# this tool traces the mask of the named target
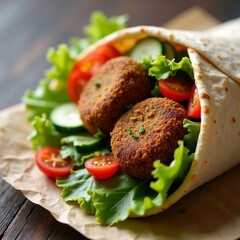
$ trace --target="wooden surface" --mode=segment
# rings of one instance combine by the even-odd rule
[[[21,0],[0,0],[0,110],[20,102],[24,91],[29,88],[34,89],[48,66],[45,59],[45,54],[48,47],[55,46],[63,42],[68,42],[71,37],[76,36],[83,36],[82,27],[88,23],[90,13],[94,10],[100,10],[109,16],[127,13],[130,17],[128,26],[144,24],[149,25],[162,25],[181,12],[195,5],[201,6],[212,15],[222,21],[240,17],[240,1],[236,0],[204,0],[188,1],[170,0],[166,1],[160,0],[123,0],[119,1],[107,0]],[[60,223],[55,220],[48,211],[30,202],[24,197],[20,191],[17,191],[3,180],[0,174],[0,239],[8,240],[17,239],[54,239],[87,239],[79,233],[68,226]]]

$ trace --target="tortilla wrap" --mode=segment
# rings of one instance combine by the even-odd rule
[[[194,32],[174,30],[168,30],[160,27],[144,26],[140,26],[121,30],[110,35],[91,46],[79,56],[80,59],[99,46],[106,43],[113,43],[123,54],[131,49],[138,40],[143,38],[152,36],[171,43],[177,45],[186,47],[194,70],[195,81],[199,94],[201,106],[201,128],[192,165],[182,185],[171,195],[167,199],[161,208],[153,208],[147,211],[144,216],[156,214],[168,208],[178,200],[191,191],[240,163],[240,81],[240,35],[236,35],[233,39],[230,34],[223,34],[226,32],[232,32],[240,30],[240,21],[236,20],[232,22],[208,32]],[[139,217],[132,214],[129,217]]]
[[[6,109],[0,112],[0,169],[4,180],[11,184],[14,188],[18,189],[32,202],[41,206],[46,209],[60,222],[67,224],[90,239],[127,239],[131,240],[136,239],[147,239],[152,240],[169,239],[237,239],[240,235],[239,225],[240,221],[239,216],[239,166],[231,170],[190,194],[186,196],[169,209],[161,214],[143,219],[130,219],[112,226],[103,226],[97,223],[94,217],[87,215],[77,206],[70,204],[66,204],[60,196],[61,190],[50,180],[41,173],[33,162],[34,151],[25,137],[33,130],[26,120],[26,114],[23,103]],[[177,26],[184,27],[186,22],[191,29],[194,27],[206,28],[214,25],[219,22],[198,8],[196,10],[191,8],[188,14],[184,13],[184,19],[180,18],[172,20],[172,26],[175,27],[177,22]],[[227,98],[225,103],[222,99],[222,110],[224,106],[230,107],[235,111],[229,103],[233,104],[237,104],[239,99],[238,94],[232,95],[237,84],[217,70],[210,64],[209,68],[214,69],[212,74],[206,72],[203,76],[217,74],[212,80],[222,83],[220,78],[218,81],[218,75],[223,76],[225,84],[232,86],[230,93],[232,97],[224,94],[217,96],[220,98]],[[226,128],[222,130],[222,125],[218,122],[220,132],[218,137],[219,141],[225,141],[224,136],[229,136],[233,133],[239,132],[239,127],[234,127],[231,133],[229,120],[232,112],[227,108],[225,109],[231,112],[222,116],[227,116],[225,127],[229,127],[229,132],[222,135]],[[190,173],[183,185],[170,199],[172,203],[185,194],[180,193],[187,184],[187,179],[190,179]],[[225,161],[230,160],[232,155],[236,158],[239,152],[231,153],[229,149],[222,157]],[[228,28],[223,31],[217,31],[221,26],[211,30],[217,37],[217,34],[227,36]],[[239,20],[234,22],[237,27],[237,31],[233,29],[234,34],[228,36],[232,37],[239,33]],[[216,82],[215,86],[223,93],[225,87]],[[215,150],[212,154],[216,154],[216,158],[222,155]],[[204,149],[198,142],[198,152]],[[234,136],[233,141],[229,140],[229,145],[238,139]],[[182,214],[178,211],[182,208],[187,210]],[[206,131],[201,133],[199,140],[203,138]],[[210,118],[214,112],[211,112],[211,116],[204,118],[209,120],[212,125]],[[196,166],[190,170],[197,172]],[[222,25],[232,27],[231,23]],[[220,112],[217,117],[220,119]],[[96,48],[95,44],[92,48]],[[198,58],[202,59],[198,54]]]

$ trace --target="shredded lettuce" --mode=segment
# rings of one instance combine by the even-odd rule
[[[159,54],[156,60],[150,59],[152,58],[147,59],[143,59],[142,64],[144,67],[148,69],[148,72],[149,76],[152,76],[159,80],[161,79],[165,79],[171,76],[175,76],[177,73],[181,72],[185,72],[192,80],[194,79],[193,70],[191,63],[188,57],[183,57],[181,61],[177,63],[176,61],[175,63],[175,59],[170,60],[166,58],[166,56]]]
[[[58,186],[63,188],[61,196],[68,202],[73,201],[78,202],[81,208],[90,214],[95,214],[97,221],[103,224],[112,225],[127,218],[131,212],[132,213],[141,216],[148,210],[155,207],[160,207],[166,199],[183,181],[191,165],[194,154],[190,154],[188,149],[184,145],[184,141],[179,141],[179,145],[174,154],[174,158],[171,164],[167,166],[163,164],[157,159],[154,163],[154,168],[153,175],[156,180],[151,182],[144,180],[139,180],[121,171],[111,179],[105,180],[97,180],[89,174],[84,168],[76,171],[73,171],[69,177],[65,178],[59,178],[56,183]],[[192,126],[188,134],[188,139],[192,139],[198,136],[197,131],[198,127],[186,120],[184,127]]]

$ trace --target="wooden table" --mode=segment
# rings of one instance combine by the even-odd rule
[[[206,10],[221,21],[225,21],[234,18],[239,17],[240,1],[234,0],[181,1],[177,0],[170,0],[166,1],[160,0],[125,0],[117,1],[107,0],[103,1],[97,0],[50,0],[0,0],[0,106],[0,110],[20,102],[24,91],[29,88],[34,89],[48,66],[45,59],[45,53],[48,47],[55,46],[63,42],[68,42],[71,37],[76,36],[83,36],[82,29],[88,22],[90,13],[94,10],[101,10],[109,16],[127,13],[130,17],[128,26],[144,24],[151,25],[162,25],[179,13],[193,6],[193,2]],[[50,213],[41,207],[32,203],[25,198],[21,192],[16,190],[0,177],[0,239],[25,239],[87,239],[79,233],[68,226],[60,223],[55,220]]]

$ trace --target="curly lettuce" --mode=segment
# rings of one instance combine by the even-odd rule
[[[162,206],[169,195],[176,190],[179,185],[181,184],[190,168],[194,154],[189,152],[189,151],[184,145],[184,141],[179,141],[179,145],[174,154],[174,158],[171,164],[167,166],[163,164],[157,159],[154,163],[154,167],[153,176],[156,180],[151,182],[150,181],[137,179],[121,171],[111,179],[103,180],[97,180],[89,174],[85,168],[72,172],[70,176],[66,178],[58,179],[56,183],[58,186],[63,188],[61,196],[68,202],[74,201],[78,202],[80,207],[85,210],[87,214],[95,214],[97,221],[102,224],[112,225],[129,217],[131,213],[136,215],[143,216],[147,210]],[[187,127],[191,125],[192,129],[188,134],[188,139],[192,138],[193,142],[198,136],[197,132],[199,129],[197,125],[195,130],[193,131],[194,125],[187,119],[183,125]]]
[[[51,121],[50,121],[45,113],[44,113],[40,116],[36,116],[32,122],[31,123],[34,129],[32,133],[30,134],[28,138],[31,142],[34,149],[39,149],[46,146],[51,146],[60,147],[61,145],[61,139],[67,135],[65,135],[57,131]]]
[[[43,113],[49,114],[53,108],[62,103],[70,101],[70,100],[67,94],[66,86],[66,82],[72,68],[76,60],[72,58],[70,54],[70,51],[66,44],[60,44],[57,49],[51,48],[48,50],[47,57],[48,61],[52,64],[51,68],[45,72],[45,78],[40,81],[35,91],[27,90],[23,97],[23,102],[28,110],[29,116],[29,120],[33,120],[35,116],[39,116]]]
[[[171,76],[174,76],[180,72],[183,72],[189,76],[192,80],[194,79],[193,70],[191,63],[188,57],[184,57],[178,62],[175,61],[175,59],[170,60],[166,58],[166,56],[159,54],[156,60],[150,59],[152,58],[147,59],[143,59],[142,64],[144,67],[148,69],[148,72],[149,76],[152,76],[159,80],[161,79],[165,79]]]
[[[109,17],[108,19],[102,12],[97,11],[92,13],[90,20],[90,24],[84,28],[85,38],[75,38],[68,44],[61,44],[56,48],[49,48],[47,55],[47,60],[51,65],[50,69],[46,71],[43,79],[39,83],[35,90],[27,90],[24,95],[22,100],[28,111],[28,116],[29,122],[33,120],[35,116],[39,116],[43,113],[49,114],[53,108],[62,103],[70,101],[67,92],[67,79],[78,57],[79,53],[91,44],[109,34],[115,31],[126,27],[127,17],[126,15]]]

